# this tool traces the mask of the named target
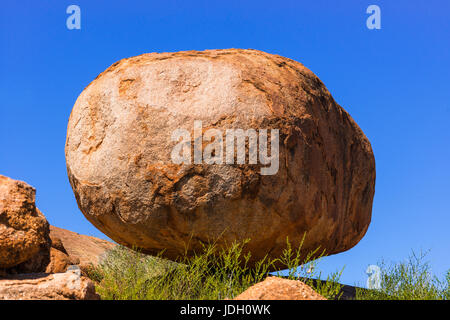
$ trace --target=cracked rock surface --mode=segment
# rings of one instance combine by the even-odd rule
[[[252,254],[250,264],[265,256],[278,257],[285,247],[287,237],[293,246],[298,245],[306,232],[303,249],[310,252],[320,246],[328,255],[344,251],[356,245],[366,232],[370,222],[375,183],[375,160],[369,141],[348,113],[336,103],[322,82],[309,70],[300,63],[283,57],[254,50],[229,49],[145,54],[116,62],[96,78],[78,97],[69,119],[65,149],[68,175],[80,209],[89,221],[116,242],[130,247],[137,246],[146,253],[155,254],[164,249],[165,258],[175,259],[186,251],[191,254],[205,242],[216,240],[219,247],[236,240],[251,239],[244,249]],[[260,175],[261,164],[174,164],[171,159],[171,152],[177,142],[171,140],[172,131],[180,128],[193,132],[194,120],[202,120],[203,129],[279,129],[279,171],[273,175]]]

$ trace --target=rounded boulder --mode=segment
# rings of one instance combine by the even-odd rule
[[[303,251],[313,251],[319,247],[329,255],[351,249],[364,235],[370,223],[375,184],[375,160],[369,141],[350,115],[338,105],[319,78],[300,63],[284,57],[254,50],[229,49],[145,54],[116,62],[96,78],[78,97],[69,119],[65,151],[68,175],[80,209],[90,222],[116,242],[131,247],[137,247],[146,253],[155,254],[163,250],[163,257],[175,260],[184,254],[191,255],[212,240],[219,246],[250,238],[244,250],[251,252],[250,265],[265,256],[278,257],[286,247],[287,239],[294,246],[300,245],[304,236]]]

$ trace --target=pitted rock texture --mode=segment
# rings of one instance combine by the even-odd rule
[[[164,249],[165,258],[175,259],[186,251],[191,254],[204,243],[215,240],[220,247],[235,240],[252,239],[246,247],[252,254],[250,264],[266,255],[277,258],[285,248],[287,236],[292,245],[298,245],[306,232],[303,251],[311,251],[319,247],[330,255],[350,249],[363,237],[370,223],[375,181],[375,161],[369,141],[348,113],[336,103],[322,82],[302,64],[287,58],[254,50],[217,50],[146,54],[118,61],[98,76],[78,97],[69,119],[65,152],[69,179],[80,209],[89,221],[119,244],[139,247],[146,253],[154,254]],[[279,171],[274,175],[260,175],[260,165],[174,164],[171,160],[171,152],[177,142],[171,141],[172,132],[179,127],[193,133],[194,120],[202,120],[203,129],[280,129]]]
[[[11,179],[7,177],[0,175],[0,269],[8,269],[5,273],[43,272],[50,260],[50,254],[49,254],[51,242],[49,235],[49,225],[43,214],[36,208],[35,201],[35,189],[24,182]]]

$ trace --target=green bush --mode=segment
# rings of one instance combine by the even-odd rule
[[[341,270],[328,275],[325,281],[316,281],[316,279],[322,279],[322,273],[316,271],[318,263],[325,254],[324,250],[319,253],[319,248],[311,252],[307,253],[306,258],[301,258],[303,257],[301,249],[305,238],[304,236],[299,247],[295,249],[292,248],[290,242],[287,240],[286,248],[283,252],[282,256],[278,259],[287,269],[287,278],[293,280],[298,280],[303,282],[312,287],[317,292],[328,299],[339,299],[342,295],[342,290],[343,285],[339,284],[339,281],[343,271],[343,267]],[[280,271],[276,275],[281,276]]]
[[[429,262],[424,260],[427,253],[421,252],[419,255],[413,252],[406,261],[402,262],[386,264],[383,260],[378,264],[381,270],[381,288],[377,290],[373,290],[357,289],[356,299],[361,300],[439,300],[444,299],[448,300],[450,296],[450,270],[446,273],[446,278],[443,282],[436,277],[431,275],[431,268]]]
[[[304,255],[301,249],[303,242],[294,250],[288,241],[282,256],[276,259],[262,258],[252,269],[247,266],[251,254],[243,255],[243,248],[248,241],[236,242],[224,249],[218,248],[213,244],[204,246],[202,251],[191,257],[184,257],[177,262],[166,260],[159,257],[149,256],[122,246],[118,246],[109,252],[100,265],[86,270],[89,277],[96,282],[96,289],[103,299],[175,300],[194,299],[231,299],[252,285],[264,280],[275,263],[284,266],[285,271],[271,274],[294,280],[299,280],[313,287],[315,291],[328,299],[340,299],[343,287],[339,282],[343,269],[328,276],[325,281],[315,281],[321,278],[321,273],[316,271],[318,262],[324,253],[317,250]],[[381,269],[381,286],[379,290],[356,289],[356,300],[401,300],[450,299],[450,269],[443,281],[431,276],[430,264],[424,261],[426,253],[417,255],[413,252],[406,261],[387,265],[383,260],[378,264]]]
[[[305,258],[300,246],[294,250],[287,241],[288,245],[281,258],[275,259],[270,259],[266,257],[257,262],[253,269],[247,266],[251,254],[243,255],[243,248],[248,241],[233,243],[225,249],[212,244],[204,246],[202,251],[193,256],[180,259],[177,263],[160,258],[145,255],[136,250],[131,250],[122,246],[118,246],[109,252],[101,264],[97,267],[93,267],[87,272],[89,277],[97,282],[96,289],[103,299],[175,300],[194,299],[231,299],[253,285],[265,279],[274,263],[279,262],[288,269],[288,278],[301,280],[311,285],[311,280],[305,276],[313,276],[307,270],[313,262],[312,258],[317,256],[317,252],[309,253]],[[320,284],[316,291],[328,298],[336,298],[341,287],[338,283],[340,272],[330,276],[329,281]]]

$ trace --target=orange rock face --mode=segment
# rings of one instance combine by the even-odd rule
[[[81,266],[96,265],[101,262],[101,259],[107,251],[114,248],[115,244],[105,240],[99,239],[95,237],[80,234],[67,230],[53,226],[50,226],[50,236],[52,240],[52,246],[57,249],[67,254],[70,258],[72,264],[76,264]]]
[[[46,273],[61,273],[65,272],[70,265],[76,264],[67,254],[62,251],[58,250],[53,247],[50,250],[50,262],[47,266],[45,272]]]
[[[336,103],[322,82],[300,63],[283,57],[253,50],[230,49],[140,55],[117,62],[96,78],[79,96],[70,115],[65,149],[68,175],[80,209],[89,221],[116,242],[129,246],[135,246],[152,255],[164,249],[165,258],[175,259],[186,251],[191,254],[206,242],[215,240],[220,247],[235,240],[252,239],[245,249],[252,254],[250,264],[265,256],[278,257],[285,247],[287,236],[293,246],[298,245],[306,232],[303,250],[311,251],[320,246],[328,254],[342,252],[356,245],[364,235],[370,223],[375,183],[375,161],[369,141],[347,112]],[[278,170],[273,175],[263,175],[261,162],[251,164],[248,157],[243,164],[174,163],[171,153],[178,143],[170,138],[176,129],[185,130],[195,137],[195,121],[202,121],[202,132],[212,129],[224,131],[230,129],[279,130],[279,147]],[[202,152],[208,147],[201,144]]]
[[[21,272],[43,272],[49,262],[49,252],[51,242],[49,236],[49,225],[45,217],[35,206],[35,189],[24,182],[14,180],[4,176],[0,175],[0,268],[6,269],[14,267],[14,273]]]
[[[328,300],[313,290],[311,287],[300,281],[284,279],[270,276],[263,281],[252,286],[232,300]]]
[[[26,274],[11,276],[6,279],[0,279],[0,300],[99,300],[100,296],[95,293],[95,286],[93,282],[82,276],[80,270],[71,270],[64,273],[46,274]]]

